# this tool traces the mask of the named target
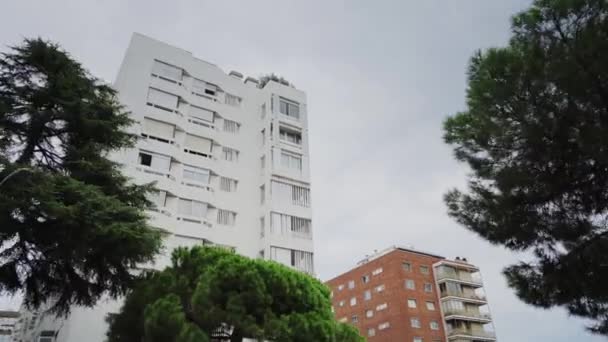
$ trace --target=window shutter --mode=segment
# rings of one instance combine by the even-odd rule
[[[177,107],[179,97],[175,95],[158,90],[153,88],[149,88],[148,97],[148,102],[168,109],[175,110]]]
[[[208,139],[188,134],[187,133],[185,142],[186,148],[197,151],[202,153],[209,154],[211,153],[212,141]]]
[[[153,169],[160,170],[166,172],[170,171],[171,158],[167,156],[157,154],[153,154],[151,166]]]
[[[174,139],[174,130],[175,126],[170,124],[165,123],[160,121],[154,120],[148,118],[144,118],[144,124],[143,131],[147,134],[153,136],[170,140]]]
[[[207,184],[209,183],[210,170],[199,168],[187,165],[184,165],[183,168],[184,168],[183,173],[184,178],[196,181]]]
[[[271,246],[271,260],[273,260],[281,263],[285,265],[291,265],[291,250],[283,248]]]
[[[205,90],[209,90],[213,92],[213,93],[217,93],[219,89],[218,88],[217,86],[199,79],[194,79],[192,84],[192,88],[194,92],[201,94],[205,94]]]
[[[153,70],[152,72],[157,75],[171,79],[181,81],[182,77],[182,69],[162,62],[154,61]]]
[[[189,115],[198,119],[199,119],[213,123],[214,121],[214,112],[200,107],[194,106],[190,106],[189,113]]]

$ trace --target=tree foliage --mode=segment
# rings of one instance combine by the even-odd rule
[[[506,267],[504,271],[510,285],[525,302],[541,307],[564,306],[572,314],[592,319],[595,324],[589,328],[596,333],[608,334],[608,195],[608,51],[608,2],[601,0],[536,0],[531,8],[515,16],[512,22],[512,37],[507,47],[490,49],[479,53],[472,58],[468,75],[467,110],[448,118],[444,125],[446,142],[454,145],[456,159],[467,163],[472,170],[467,194],[453,189],[445,197],[450,215],[466,227],[491,242],[514,250],[531,252],[531,260]]]
[[[261,76],[259,79],[260,83],[259,84],[259,88],[264,88],[267,83],[271,81],[273,81],[286,86],[291,87],[295,87],[290,82],[281,76],[272,73]]]
[[[275,341],[334,341],[339,342],[364,341],[353,327],[336,322],[330,308],[329,290],[322,284],[309,276],[273,262],[250,259],[222,249],[210,247],[195,247],[191,249],[178,248],[173,253],[171,266],[160,272],[149,273],[128,296],[119,314],[108,317],[110,328],[108,334],[109,342],[130,342],[134,341],[151,342],[175,342],[208,341],[212,339],[221,339],[240,342],[244,337]]]
[[[33,38],[0,57],[0,245],[0,289],[11,293],[24,290],[26,305],[36,307],[51,300],[54,312],[66,314],[71,304],[91,306],[105,293],[114,296],[123,295],[134,278],[129,271],[135,264],[150,261],[160,247],[160,234],[146,225],[144,210],[149,204],[145,196],[150,187],[131,185],[116,165],[106,157],[113,150],[131,146],[135,137],[122,131],[132,123],[116,100],[114,90],[88,74],[83,67],[55,44]]]

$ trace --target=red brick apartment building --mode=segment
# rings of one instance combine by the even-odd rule
[[[496,341],[491,319],[483,290],[478,268],[459,258],[452,262],[440,256],[400,247],[392,247],[366,258],[351,270],[328,281],[327,285],[331,288],[333,309],[337,320],[353,324],[368,341],[432,342],[467,342]]]

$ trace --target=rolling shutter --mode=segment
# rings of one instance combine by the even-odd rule
[[[143,131],[147,134],[152,136],[166,139],[171,140],[174,138],[174,132],[175,126],[170,124],[165,123],[160,121],[154,120],[148,118],[144,118]]]
[[[211,154],[212,141],[208,139],[188,134],[187,133],[185,142],[186,148],[192,150],[207,154]]]
[[[148,97],[148,102],[165,108],[172,109],[176,109],[178,104],[179,97],[175,95],[158,90],[153,88],[149,88]]]

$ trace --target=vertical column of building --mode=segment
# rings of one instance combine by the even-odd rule
[[[439,290],[442,314],[445,322],[448,340],[461,342],[472,341],[495,341],[496,339],[488,305],[484,292],[479,269],[463,260],[458,258],[454,261],[444,260],[438,262],[434,265],[436,284]]]
[[[263,150],[260,161],[263,174],[260,189],[260,200],[262,204],[262,215],[260,219],[261,256],[290,266],[296,269],[310,274],[314,274],[311,214],[311,206],[306,98],[304,93],[293,88],[271,81],[263,87],[263,100],[259,111],[262,124],[260,131]]]

